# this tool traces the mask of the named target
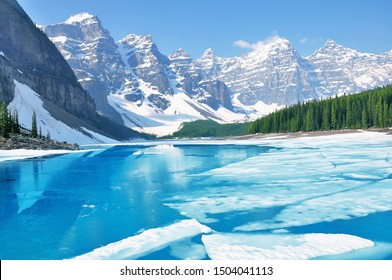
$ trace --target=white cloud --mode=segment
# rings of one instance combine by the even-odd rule
[[[300,42],[302,44],[304,44],[308,42],[308,38],[306,37],[305,37],[301,39]]]
[[[248,42],[244,40],[239,40],[234,42],[233,45],[241,48],[250,49],[263,49],[267,46],[279,39],[281,38],[275,31],[274,34],[268,38],[264,40],[253,43]]]
[[[237,40],[239,41],[235,41],[233,44],[233,46],[236,46],[241,48],[245,48],[247,49],[252,48],[251,44],[250,43],[243,40]]]

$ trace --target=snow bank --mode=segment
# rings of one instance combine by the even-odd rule
[[[138,235],[129,237],[119,241],[96,249],[89,253],[73,258],[78,260],[83,259],[87,260],[110,259],[135,259],[139,257],[168,246],[172,242],[191,237],[204,233],[211,232],[211,229],[201,224],[194,219],[189,220],[184,220],[162,228],[155,228],[147,230]]]
[[[318,257],[345,253],[360,249],[372,247],[375,245],[372,241],[351,235],[343,234],[320,234],[316,233],[300,235],[291,235],[283,234],[271,235],[231,234],[216,233],[202,236],[202,240],[205,246],[208,255],[211,259],[218,260],[304,260]]]
[[[83,153],[87,151],[85,150],[72,151],[68,150],[34,150],[19,149],[15,150],[0,150],[0,162],[15,160],[27,159],[32,158],[48,156],[55,155],[61,155],[69,153]]]

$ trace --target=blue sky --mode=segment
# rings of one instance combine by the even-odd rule
[[[169,54],[179,48],[183,48],[194,58],[200,57],[204,50],[211,47],[220,56],[234,56],[242,54],[250,50],[238,46],[234,42],[242,40],[251,44],[268,39],[275,34],[289,39],[302,56],[310,55],[324,44],[327,39],[333,39],[338,43],[363,52],[380,53],[392,50],[392,23],[391,18],[392,0],[359,0],[355,1],[341,0],[310,0],[306,1],[280,0],[130,0],[17,0],[36,23],[46,25],[65,21],[70,15],[81,12],[87,12],[99,16],[105,28],[109,30],[116,41],[130,33],[143,34],[151,34],[162,53]]]

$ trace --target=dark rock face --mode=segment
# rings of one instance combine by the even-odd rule
[[[165,110],[170,106],[170,102],[161,96],[157,94],[152,94],[148,96],[148,100],[157,107],[163,110]]]
[[[229,89],[225,84],[225,83],[215,78],[209,77],[207,73],[195,68],[193,65],[193,61],[189,55],[182,49],[180,49],[169,56],[170,62],[170,67],[179,78],[182,89],[190,96],[195,96],[198,101],[209,106],[215,110],[217,110],[221,105],[229,110],[233,110]]]
[[[15,0],[5,0],[0,2],[0,49],[9,60],[9,65],[14,69],[20,70],[14,74],[14,78],[21,82],[26,84],[39,94],[43,98],[62,108],[68,112],[86,120],[93,120],[96,113],[95,104],[79,84],[71,68],[63,58],[56,48],[43,32],[37,29],[29,17],[21,8]]]
[[[168,94],[170,95],[174,93],[169,80],[166,67],[168,65],[168,61],[167,57],[161,54],[152,39],[150,35],[144,35],[140,36],[133,34],[131,34],[120,41],[120,45],[126,53],[127,58],[127,62],[136,75],[146,82],[157,88],[157,90],[164,95]]]
[[[206,92],[210,93],[217,102],[219,108],[219,104],[224,105],[222,106],[230,110],[233,110],[232,104],[230,96],[230,91],[226,85],[225,84],[225,83],[217,79],[215,79],[209,78],[211,79],[206,79],[201,81],[198,85],[206,91]],[[219,109],[213,107],[217,106],[210,106],[215,109]]]
[[[13,94],[15,86],[12,78],[13,76],[12,69],[9,64],[7,59],[3,56],[0,56],[0,99],[1,103],[4,99],[8,104],[13,98]]]
[[[24,135],[15,135],[8,139],[0,137],[0,149],[5,150],[20,149],[43,150],[80,150],[79,146],[76,144],[70,144],[49,140],[36,138],[32,138],[28,136]]]
[[[87,14],[80,14],[80,18],[72,20],[72,18],[66,22],[54,25],[47,26],[43,29],[50,39],[54,41],[59,49],[70,65],[74,70],[79,82],[94,100],[98,111],[104,115],[122,124],[122,118],[109,104],[107,100],[108,94],[117,92],[125,82],[125,65],[118,51],[118,47],[110,35],[108,31],[103,28],[100,21],[97,17]]]
[[[94,101],[80,85],[73,71],[56,47],[41,30],[37,28],[20,6],[15,0],[0,0],[0,101],[10,102],[14,96],[14,80],[27,85],[39,95],[44,104],[45,109],[55,118],[74,128],[82,126],[111,138],[121,140],[126,140],[136,137],[140,137],[140,134],[110,121],[97,113]]]

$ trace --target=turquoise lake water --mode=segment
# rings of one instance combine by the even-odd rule
[[[344,144],[300,146],[268,145],[194,145],[190,144],[142,145],[124,145],[60,156],[0,163],[0,259],[66,259],[75,257],[113,259],[189,259],[244,258],[243,250],[257,258],[279,258],[286,253],[296,259],[301,258],[302,251],[314,250],[305,258],[392,259],[392,170],[389,155],[390,141],[372,144],[354,143],[349,150]],[[136,244],[146,244],[140,249]]]

